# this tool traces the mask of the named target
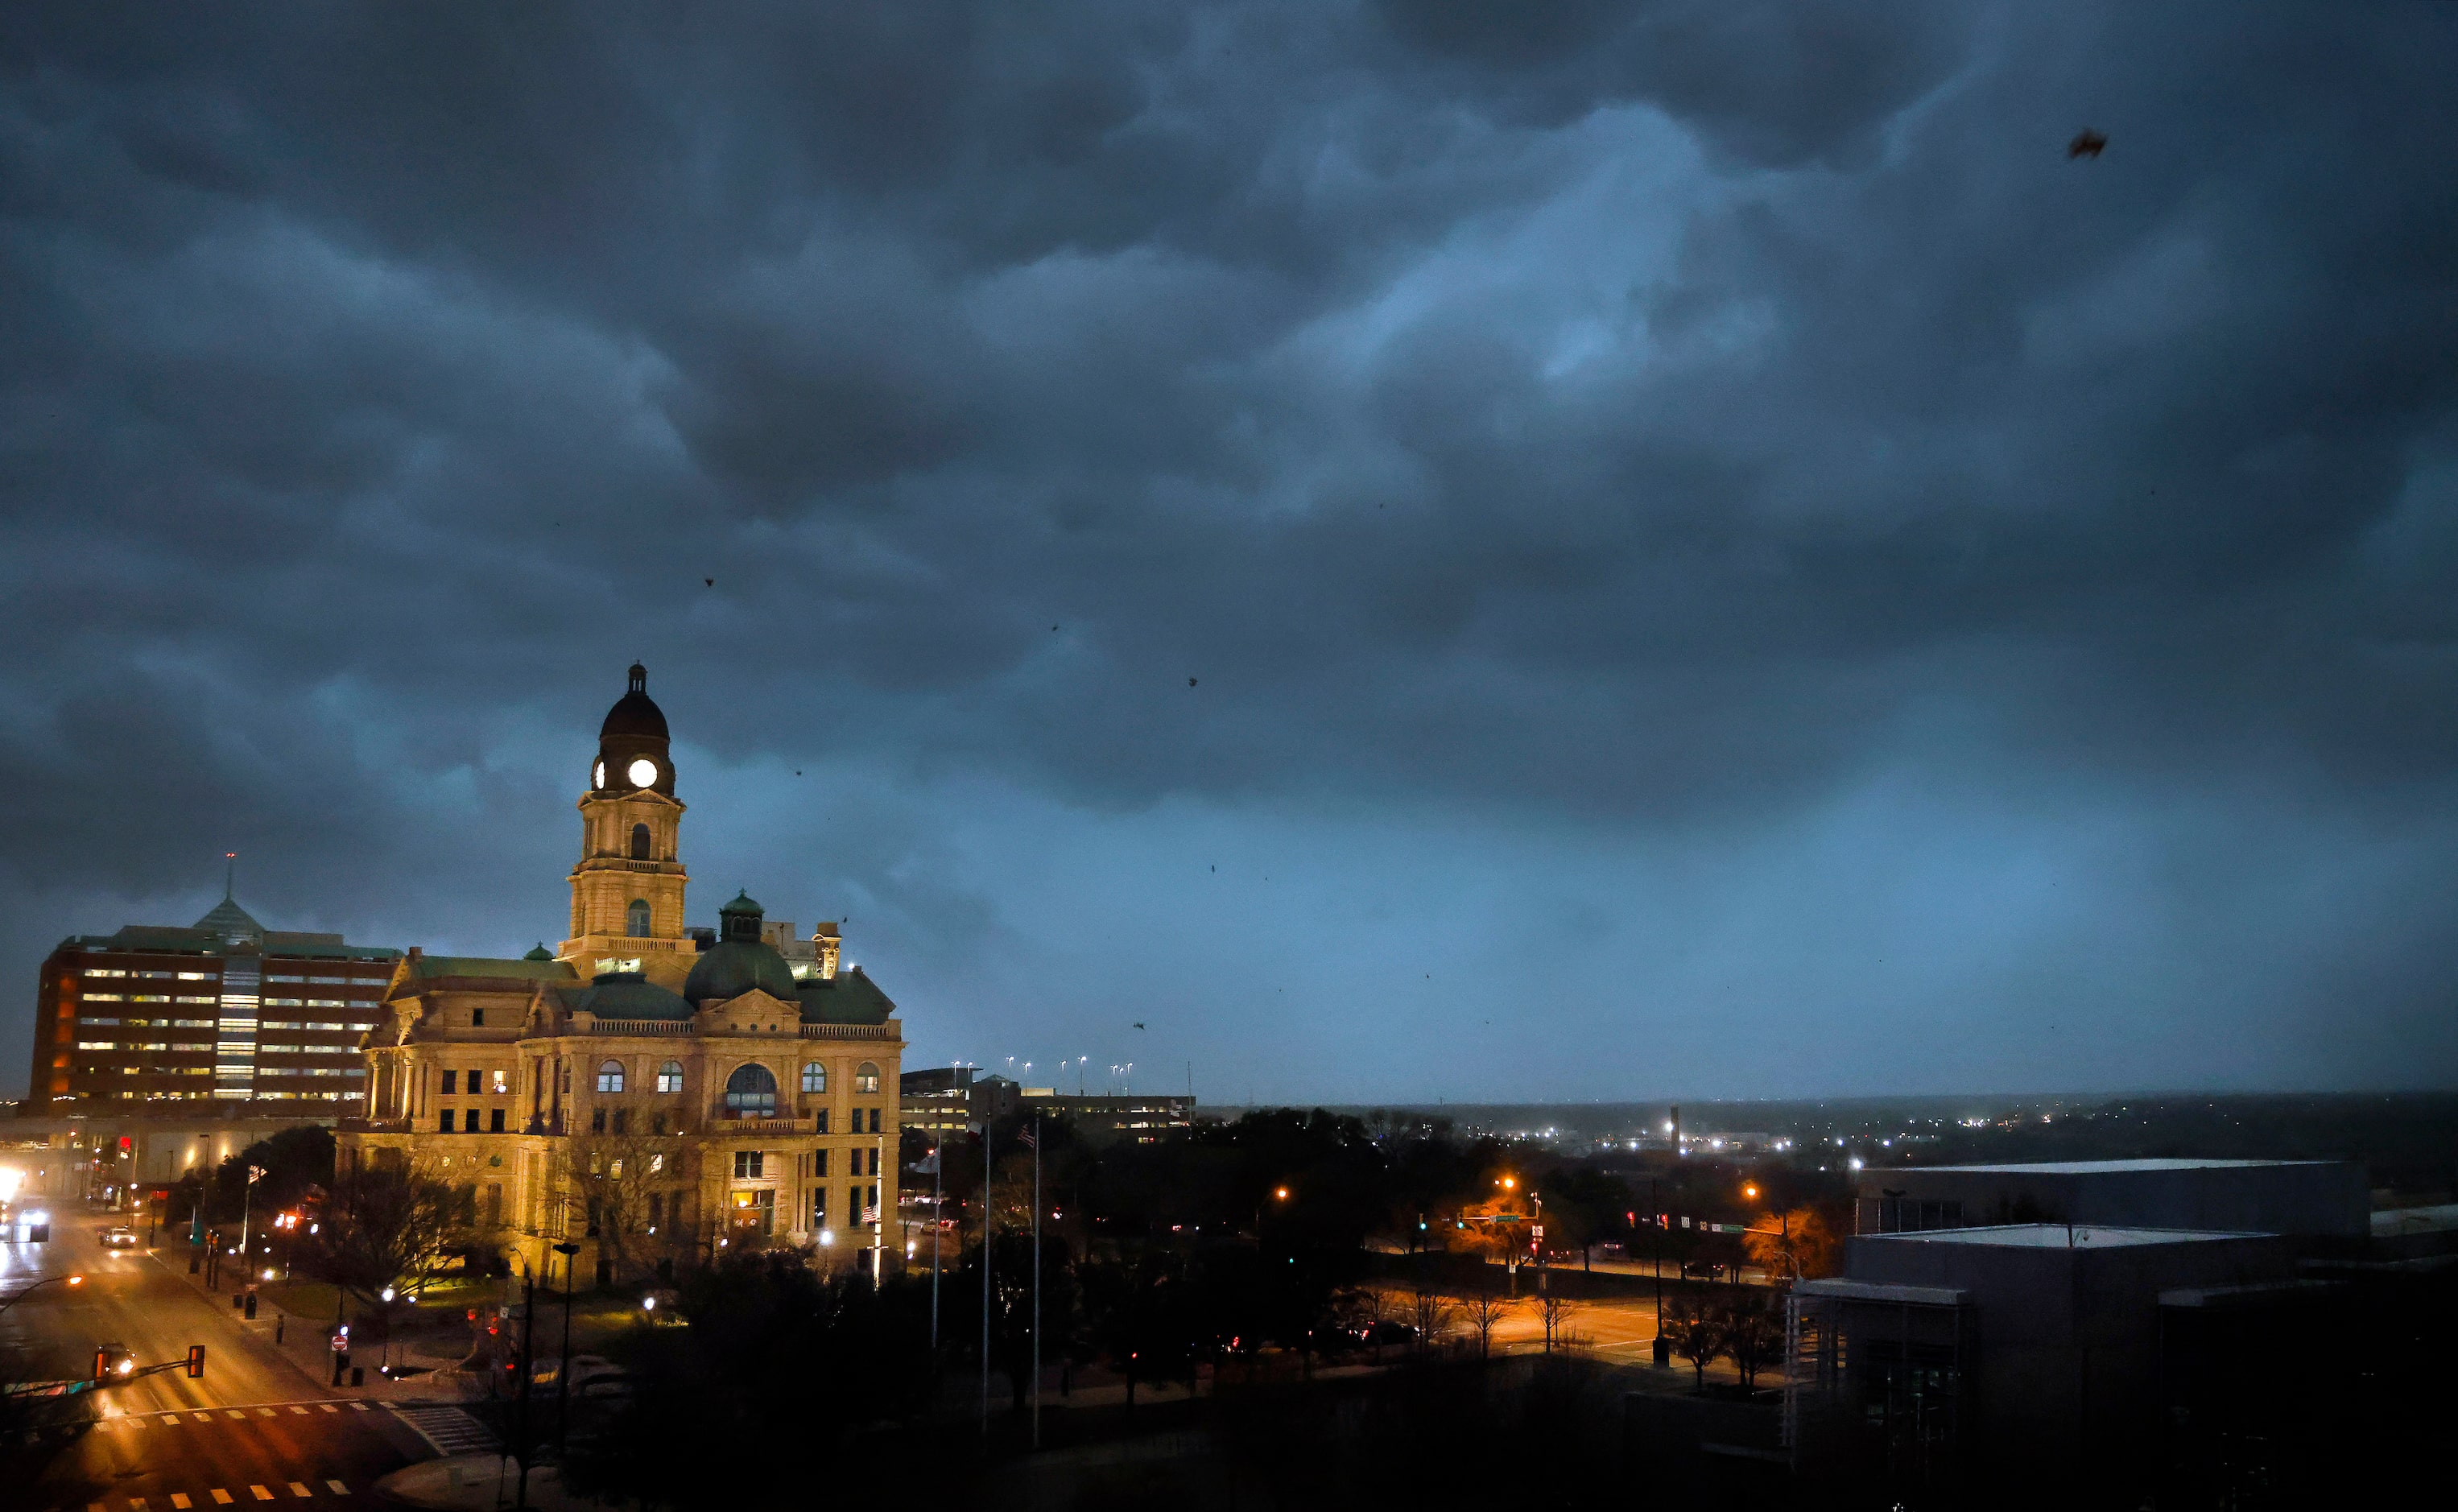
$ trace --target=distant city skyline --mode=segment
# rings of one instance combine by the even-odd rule
[[[830,918],[901,1006],[912,1065],[1088,1055],[1215,1102],[1340,1103],[2452,1086],[2458,1072],[2458,386],[2450,10],[1796,6],[1757,18],[1668,7],[1281,6],[801,13],[544,11],[517,45],[482,10],[201,10],[136,28],[106,9],[34,8],[0,42],[1,695],[0,1068],[24,1067],[40,962],[61,938],[201,915],[238,851],[238,897],[267,925],[438,952],[516,955],[564,931],[573,812],[609,696],[636,658],[676,723],[697,926],[739,888],[802,927]]]

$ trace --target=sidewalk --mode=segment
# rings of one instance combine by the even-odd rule
[[[486,1397],[484,1379],[458,1369],[459,1356],[448,1359],[422,1354],[406,1343],[394,1341],[388,1354],[392,1366],[418,1369],[420,1373],[397,1379],[379,1375],[378,1366],[386,1357],[382,1346],[361,1348],[351,1354],[352,1365],[365,1371],[364,1386],[332,1387],[331,1320],[285,1314],[261,1295],[257,1319],[244,1320],[232,1305],[232,1292],[208,1290],[202,1274],[187,1274],[188,1248],[184,1245],[156,1247],[148,1253],[230,1318],[232,1322],[291,1364],[309,1384],[345,1398],[395,1404],[442,1403],[458,1404]]]
[[[490,1453],[453,1456],[416,1463],[383,1478],[373,1487],[378,1496],[403,1504],[443,1512],[487,1512],[515,1504],[518,1465],[503,1456]],[[528,1478],[527,1505],[537,1512],[601,1512],[608,1504],[565,1492],[555,1465],[532,1465]]]

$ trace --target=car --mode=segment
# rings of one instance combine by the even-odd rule
[[[121,1226],[109,1229],[101,1234],[101,1242],[106,1249],[132,1250],[140,1246],[139,1236],[132,1228]]]

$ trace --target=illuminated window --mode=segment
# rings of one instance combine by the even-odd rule
[[[603,1093],[622,1092],[625,1087],[625,1069],[619,1061],[608,1060],[601,1064],[597,1073],[595,1087],[597,1091]]]
[[[826,1069],[823,1063],[805,1063],[802,1069],[801,1086],[803,1093],[824,1093],[826,1089]]]
[[[660,1093],[679,1093],[683,1088],[683,1070],[678,1062],[669,1061],[662,1065],[656,1074],[656,1090]]]
[[[634,900],[628,907],[627,933],[632,938],[647,938],[651,932],[651,911],[649,903],[644,900]]]
[[[854,1091],[859,1094],[877,1094],[881,1089],[881,1074],[875,1063],[864,1062],[857,1070],[855,1076]]]

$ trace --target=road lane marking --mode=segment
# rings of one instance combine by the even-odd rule
[[[88,1503],[88,1512],[109,1512],[108,1504],[101,1502]]]
[[[273,1501],[273,1495],[263,1484],[251,1484],[249,1488],[253,1496],[260,1501]]]
[[[311,1498],[313,1494],[303,1482],[294,1481],[288,1483],[290,1489],[295,1497],[302,1499]]]
[[[268,1418],[278,1416],[271,1407],[258,1407],[257,1411],[260,1416]]]
[[[329,1403],[322,1403],[320,1406],[322,1411],[330,1414],[339,1411],[335,1406]]]
[[[130,1512],[147,1512],[147,1503],[146,1499],[139,1497],[133,1497],[129,1499]]]
[[[290,1411],[296,1415],[307,1415],[307,1410],[304,1406],[295,1405],[290,1406]]]
[[[351,1403],[353,1410],[364,1412],[370,1410],[365,1402],[353,1400]]]
[[[345,1484],[338,1480],[328,1479],[326,1484],[334,1495],[341,1496],[348,1495],[349,1491]]]
[[[228,1418],[234,1419],[244,1419],[245,1415],[243,1411],[232,1410],[227,1413]]]
[[[185,1493],[173,1493],[171,1497],[172,1505],[178,1512],[185,1512],[194,1505],[191,1500]]]
[[[227,1505],[232,1503],[234,1500],[226,1490],[221,1488],[213,1488],[210,1494],[217,1505]]]
[[[175,1424],[180,1420],[177,1413],[166,1412],[161,1415],[161,1421],[170,1424]]]
[[[121,1419],[128,1427],[142,1429],[148,1425],[147,1419],[140,1417],[131,1417]]]

